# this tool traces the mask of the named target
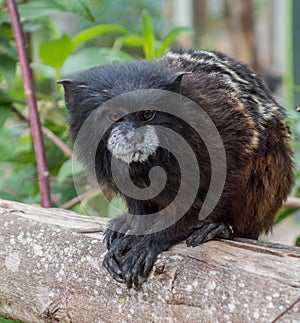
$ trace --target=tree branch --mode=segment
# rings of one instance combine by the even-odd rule
[[[67,156],[71,158],[73,157],[73,153],[71,149],[58,137],[49,129],[43,126],[42,125],[41,129],[44,135],[51,141]],[[17,114],[20,119],[30,124],[30,120],[21,112],[16,108],[14,107],[12,107],[13,112]]]
[[[182,243],[159,255],[154,268],[149,277],[140,290],[128,290],[123,284],[119,284],[112,280],[102,265],[105,249],[102,233],[89,233],[105,226],[108,219],[83,216],[62,209],[45,209],[15,202],[0,200],[0,237],[1,241],[0,264],[0,316],[24,322],[140,322],[202,322],[269,323],[279,318],[285,322],[298,321],[300,313],[300,305],[298,301],[300,293],[300,248],[242,239],[226,241],[212,241],[193,248],[188,248]]]
[[[30,67],[28,55],[26,48],[25,36],[22,28],[16,4],[14,0],[6,0],[6,3],[10,19],[16,42],[22,75],[24,83],[24,90],[27,102],[29,108],[30,120],[34,148],[36,156],[37,166],[39,181],[41,200],[42,206],[47,207],[51,206],[49,179],[48,180],[49,174],[46,161],[45,152],[41,130],[41,126],[37,109],[32,73]]]
[[[75,197],[69,201],[60,206],[60,208],[64,209],[68,209],[73,207],[74,206],[78,204],[83,200],[91,196],[95,195],[98,190],[97,188],[90,190]]]

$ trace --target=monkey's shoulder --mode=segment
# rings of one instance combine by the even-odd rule
[[[224,53],[219,51],[206,51],[202,50],[200,51],[181,49],[172,49],[161,58],[161,62],[167,66],[167,68],[180,71],[192,72],[194,78],[193,82],[202,82],[210,89],[211,83],[215,89],[225,90],[229,93],[232,92],[236,94],[236,96],[241,96],[248,93],[262,101],[274,101],[271,93],[260,76],[255,73],[249,66],[235,59],[228,56]]]
[[[263,146],[269,132],[275,133],[281,138],[290,138],[290,131],[288,126],[284,109],[276,102],[271,93],[259,75],[258,75],[245,64],[218,51],[199,51],[180,49],[171,49],[161,60],[168,68],[177,71],[182,71],[191,72],[191,74],[184,76],[181,89],[181,93],[196,102],[200,106],[205,109],[208,113],[216,122],[221,124],[222,130],[226,124],[225,130],[229,125],[233,129],[240,127],[247,130],[251,148],[255,150],[257,147]]]

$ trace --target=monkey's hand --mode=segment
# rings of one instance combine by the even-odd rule
[[[129,289],[133,286],[137,288],[142,284],[150,272],[153,266],[157,256],[160,252],[169,248],[169,244],[167,247],[164,243],[159,243],[151,234],[144,236],[137,236],[129,235],[121,237],[114,241],[104,259],[103,264],[113,278],[120,283],[126,283]]]
[[[215,238],[230,238],[234,233],[232,226],[221,223],[202,223],[196,227],[191,227],[186,232],[179,230],[180,226],[175,226],[176,230],[171,229],[172,235],[164,233],[153,233],[142,236],[128,234],[130,231],[130,219],[125,215],[111,221],[105,235],[105,240],[108,250],[103,262],[103,264],[110,274],[117,282],[124,283],[130,288],[133,286],[137,288],[143,283],[150,272],[159,253],[166,250],[174,244],[185,239],[188,246],[195,246]]]

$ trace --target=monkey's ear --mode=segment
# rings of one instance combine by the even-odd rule
[[[176,93],[180,93],[180,90],[182,78],[184,75],[188,75],[193,73],[191,72],[177,72],[172,76],[171,81],[169,84],[168,89],[169,90]]]
[[[65,96],[65,100],[66,106],[70,114],[71,113],[73,112],[75,107],[74,104],[74,84],[72,80],[68,79],[64,79],[56,82],[56,84],[62,84],[64,88]]]
[[[73,83],[72,80],[68,79],[62,79],[64,80],[60,80],[55,83],[58,84],[63,84],[64,86],[68,84],[72,84]]]

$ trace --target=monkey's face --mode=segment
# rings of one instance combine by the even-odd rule
[[[109,129],[106,138],[102,144],[114,158],[127,164],[138,163],[150,163],[150,158],[153,163],[157,156],[157,152],[160,147],[160,135],[157,131],[158,126],[167,127],[175,122],[171,115],[169,115],[160,111],[150,110],[143,110],[128,114],[122,117],[118,113],[110,111],[106,114],[109,119],[113,123]]]
[[[161,159],[163,150],[161,144],[172,134],[166,129],[174,129],[177,133],[186,128],[182,126],[182,121],[172,114],[161,111],[162,105],[168,95],[165,91],[151,91],[144,90],[140,91],[134,91],[112,99],[109,105],[105,104],[99,109],[106,109],[104,118],[108,123],[113,122],[107,132],[108,134],[102,144],[105,145],[110,154],[115,158],[127,164],[138,163],[152,163],[159,164],[159,159]],[[170,137],[168,141],[172,141]],[[158,157],[158,150],[160,153]]]

